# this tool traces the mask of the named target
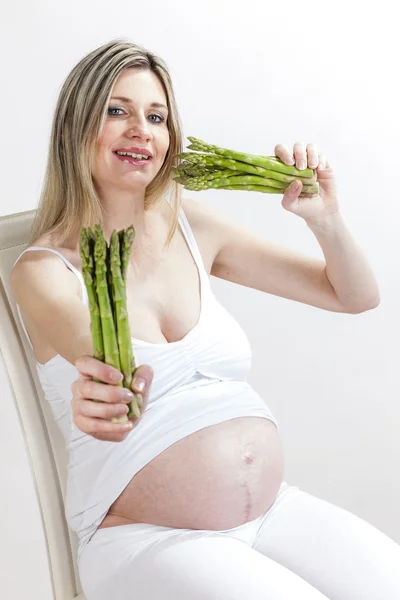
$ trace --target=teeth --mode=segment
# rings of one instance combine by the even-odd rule
[[[133,153],[129,152],[116,151],[117,154],[123,156],[130,156],[137,159],[144,160],[142,159],[148,160],[150,157],[146,155],[138,154]]]

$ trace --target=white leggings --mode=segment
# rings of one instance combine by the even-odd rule
[[[180,529],[141,523],[98,529],[83,551],[79,564],[81,583],[87,600],[325,600],[400,600],[400,546],[373,526],[349,512],[287,484],[283,483],[273,506],[256,520],[232,529],[220,531]]]

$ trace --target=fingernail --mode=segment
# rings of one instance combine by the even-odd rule
[[[288,163],[286,164],[292,165],[294,164],[294,160],[293,157],[288,157],[286,161]]]
[[[298,169],[300,170],[304,170],[306,168],[306,164],[304,160],[300,160],[298,165]]]
[[[109,376],[111,381],[119,382],[122,381],[123,377],[123,376],[120,372],[116,371],[111,371]]]
[[[143,379],[139,377],[134,377],[133,381],[132,382],[132,386],[140,392],[141,392],[144,390],[146,383],[147,382]]]
[[[319,169],[319,171],[324,169],[323,165],[321,164],[319,164],[317,168],[318,171]]]

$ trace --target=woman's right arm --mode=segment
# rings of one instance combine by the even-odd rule
[[[73,393],[72,406],[75,425],[84,432],[100,440],[109,441],[123,441],[131,429],[126,429],[126,423],[113,423],[110,418],[127,413],[129,399],[125,395],[128,390],[115,385],[115,381],[110,378],[113,372],[121,375],[117,370],[94,358],[90,326],[90,314],[88,308],[81,302],[79,283],[75,275],[69,271],[57,256],[45,251],[24,254],[12,270],[10,279],[13,295],[22,312],[40,333],[40,337],[59,354],[77,368],[79,375],[71,387]],[[153,369],[146,365],[140,365],[135,373],[146,381],[146,386],[143,392],[134,387],[134,391],[143,393],[143,406],[140,417],[128,421],[134,426],[140,421],[147,405],[149,390],[153,376]],[[104,383],[94,382],[93,377],[100,379]],[[94,402],[95,398],[104,402]]]

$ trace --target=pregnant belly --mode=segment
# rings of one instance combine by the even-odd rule
[[[271,506],[275,499],[283,479],[284,465],[282,445],[274,424],[265,418],[253,417],[242,417],[205,428],[180,440],[165,450],[137,473],[110,508],[100,528],[132,523],[147,523],[178,528],[207,529],[216,530],[233,528],[256,518]]]

